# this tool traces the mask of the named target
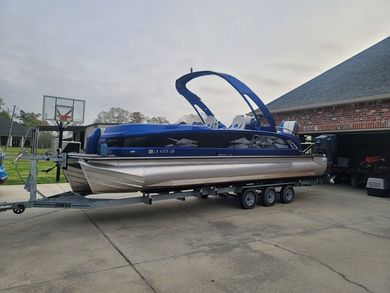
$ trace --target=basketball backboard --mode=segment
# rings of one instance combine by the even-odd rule
[[[68,123],[73,122],[82,123],[84,122],[85,108],[85,102],[84,100],[50,96],[45,95],[43,98],[43,104],[42,119],[47,120]]]

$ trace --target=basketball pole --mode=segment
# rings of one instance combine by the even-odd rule
[[[63,129],[64,131],[63,122],[61,121],[57,123],[59,131],[59,138],[58,149],[57,151],[59,155],[62,150],[63,138]],[[56,182],[59,183],[60,181],[61,168],[58,164],[57,166],[56,175]]]

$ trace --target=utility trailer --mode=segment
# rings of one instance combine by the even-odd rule
[[[276,202],[278,195],[277,189],[280,188],[279,194],[281,203],[292,203],[295,194],[294,187],[311,185],[315,180],[304,179],[297,178],[281,180],[270,180],[259,182],[238,183],[222,186],[216,186],[210,185],[197,187],[192,189],[157,192],[144,192],[139,196],[135,196],[131,194],[125,198],[95,198],[93,196],[86,196],[70,191],[50,196],[46,196],[37,189],[37,183],[38,165],[39,161],[51,161],[65,170],[67,166],[67,159],[68,155],[65,153],[60,153],[56,155],[38,155],[34,151],[30,154],[22,154],[17,157],[16,164],[20,159],[30,160],[30,170],[29,175],[25,183],[25,190],[29,193],[30,197],[28,201],[12,202],[6,202],[0,203],[0,211],[13,210],[15,214],[20,214],[24,212],[26,208],[31,208],[35,207],[44,208],[58,208],[89,209],[118,206],[141,203],[151,205],[154,201],[158,201],[172,199],[184,200],[188,197],[196,197],[205,199],[209,196],[232,196],[238,198],[242,208],[247,209],[251,209],[255,207],[259,199],[264,206],[271,206]]]

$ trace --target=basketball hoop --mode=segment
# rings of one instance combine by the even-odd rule
[[[59,142],[58,146],[60,151],[62,147],[63,133],[68,125],[73,122],[82,123],[84,122],[85,108],[85,102],[84,100],[64,98],[62,97],[46,96],[46,94],[43,98],[43,105],[42,118],[43,120],[54,121],[58,124]],[[60,166],[57,166],[56,182],[59,182],[61,173]]]
[[[63,122],[68,122],[68,123],[72,121],[72,117],[69,115],[57,115],[57,120]]]
[[[56,119],[57,123],[63,123],[66,125],[72,122],[73,120],[73,107],[61,105],[57,105],[56,108]]]
[[[65,98],[61,97],[47,96],[45,95],[43,98],[43,107],[42,116],[43,120],[54,121],[58,124],[63,124],[67,125],[73,122],[82,123],[84,122],[85,106],[85,102],[84,100]]]

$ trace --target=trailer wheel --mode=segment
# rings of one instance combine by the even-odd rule
[[[239,197],[240,202],[240,206],[244,209],[252,209],[256,206],[257,200],[257,194],[255,190],[253,189],[249,189],[242,192]]]
[[[13,212],[16,214],[20,214],[24,212],[25,210],[25,206],[22,204],[18,204],[14,209],[13,207]]]
[[[277,194],[276,190],[272,187],[269,187],[264,189],[261,195],[261,201],[262,205],[267,206],[271,206],[275,204],[277,196]]]
[[[280,199],[282,203],[290,203],[293,201],[295,194],[293,186],[289,185],[285,186],[283,186],[280,192]]]

